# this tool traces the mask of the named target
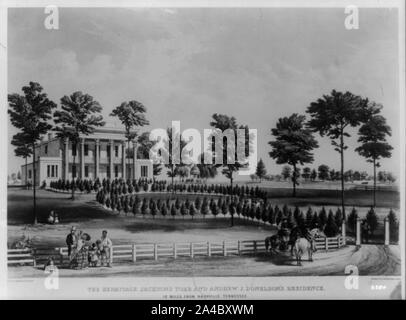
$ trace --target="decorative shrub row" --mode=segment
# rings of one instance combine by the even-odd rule
[[[202,199],[198,196],[193,202],[190,199],[182,200],[178,198],[171,200],[141,198],[137,195],[114,195],[111,197],[101,190],[96,194],[97,201],[106,207],[118,212],[131,213],[135,215],[152,216],[154,219],[156,215],[166,216],[190,216],[193,218],[196,214],[200,214],[204,217],[210,214],[216,217],[221,214],[225,216],[228,214],[249,219],[277,225],[281,223],[283,219],[287,219],[288,228],[304,225],[310,228],[318,227],[324,231],[327,236],[336,236],[340,231],[343,220],[343,216],[339,208],[334,214],[332,210],[326,211],[324,207],[318,212],[314,212],[310,206],[305,214],[297,207],[292,209],[285,205],[281,208],[277,205],[274,206],[266,201],[262,201],[252,200],[235,196],[230,196],[216,200],[212,198],[209,200],[206,196]]]
[[[73,189],[88,192],[97,191],[101,188],[104,192],[116,195],[123,195],[141,192],[174,192],[203,193],[212,194],[233,195],[235,196],[266,199],[266,192],[260,189],[258,186],[254,187],[236,185],[232,187],[230,185],[212,184],[194,184],[176,183],[173,185],[164,180],[160,181],[143,179],[136,179],[123,181],[122,179],[116,179],[111,181],[108,179],[104,179],[100,182],[99,178],[94,181],[85,179],[84,180],[78,179],[66,180],[60,179],[57,181],[51,182],[50,186],[52,189],[68,191]]]

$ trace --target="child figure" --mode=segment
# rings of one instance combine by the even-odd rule
[[[44,272],[48,274],[53,273],[57,268],[54,263],[53,257],[49,257],[45,265],[44,266]]]
[[[95,267],[97,266],[99,259],[100,252],[98,247],[97,243],[93,243],[89,249],[89,260],[90,266]]]

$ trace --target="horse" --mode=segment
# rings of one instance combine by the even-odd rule
[[[266,250],[267,252],[270,247],[270,251],[274,253],[274,251],[275,253],[277,248],[281,250],[285,250],[290,238],[290,231],[287,229],[283,229],[278,231],[278,233],[265,239],[265,244]]]
[[[280,238],[276,233],[275,235],[268,237],[265,240],[265,245],[267,253],[269,248],[270,248],[270,252],[275,254],[277,247],[278,249],[281,244],[281,240]]]
[[[296,257],[297,265],[299,266],[303,265],[301,263],[302,255],[307,251],[309,257],[309,261],[311,262],[313,261],[312,256],[314,248],[313,247],[312,243],[315,238],[319,236],[319,229],[315,228],[310,231],[309,230],[308,237],[310,238],[310,242],[307,238],[301,237],[296,240],[294,245],[294,249]]]
[[[286,243],[291,246],[291,250],[290,251],[292,257],[295,254],[293,253],[294,245],[299,238],[303,237],[303,232],[301,228],[297,226],[293,227],[290,233],[288,242]]]

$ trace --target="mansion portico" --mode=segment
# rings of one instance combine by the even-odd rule
[[[36,148],[36,178],[37,184],[41,184],[45,181],[49,186],[49,182],[61,179],[68,179],[77,178],[86,179],[107,178],[111,179],[118,178],[128,179],[149,178],[153,178],[153,168],[152,161],[147,159],[137,159],[136,143],[132,143],[129,149],[122,129],[102,127],[97,129],[93,134],[80,137],[80,143],[76,145],[67,139],[61,139],[57,137],[52,133],[48,134],[47,138],[40,142]],[[28,181],[33,181],[33,163],[29,163],[26,170],[25,165],[22,166],[22,181],[25,181],[25,175],[27,171]],[[75,165],[73,162],[75,157]]]

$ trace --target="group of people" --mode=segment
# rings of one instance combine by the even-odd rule
[[[47,219],[47,222],[50,224],[58,224],[59,222],[59,216],[57,212],[53,210],[51,210],[49,215]]]
[[[79,230],[78,230],[73,226],[70,233],[66,236],[66,243],[68,247],[68,254],[70,262],[70,268],[77,269],[82,269],[91,266],[91,267],[104,266],[111,267],[111,261],[110,257],[112,245],[112,241],[108,236],[106,230],[103,230],[101,238],[90,244],[91,236]]]

